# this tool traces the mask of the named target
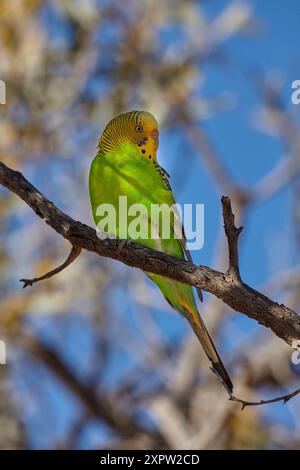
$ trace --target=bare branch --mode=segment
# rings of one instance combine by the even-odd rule
[[[61,381],[81,402],[85,407],[88,415],[98,418],[120,434],[126,437],[131,437],[137,434],[144,434],[150,436],[155,441],[159,440],[163,442],[163,438],[158,431],[151,431],[139,424],[133,416],[118,402],[108,393],[104,390],[98,387],[97,391],[92,387],[81,382],[61,359],[53,349],[40,342],[38,338],[23,333],[20,339],[21,343],[32,356],[42,361]]]
[[[95,253],[102,256],[118,260],[132,267],[136,267],[148,272],[165,276],[202,289],[213,294],[233,309],[242,313],[272,329],[275,334],[292,346],[293,340],[300,340],[300,319],[297,313],[290,309],[273,301],[261,293],[253,289],[239,279],[233,279],[231,275],[217,271],[205,266],[197,266],[164,253],[133,243],[129,244],[126,248],[120,250],[121,241],[117,239],[109,239],[101,240],[97,238],[96,231],[90,227],[74,220],[60,210],[25,179],[21,173],[12,170],[0,161],[0,183],[21,197],[36,213],[41,218],[59,234],[70,241],[72,245]]]
[[[19,279],[21,280],[19,281],[24,283],[23,288],[25,288],[28,286],[32,286],[33,284],[43,280],[49,279],[50,278],[62,271],[70,265],[80,254],[82,250],[82,248],[73,245],[70,253],[67,259],[61,265],[40,277],[32,279]]]
[[[257,406],[269,404],[278,402],[282,401],[284,404],[300,393],[300,387],[292,392],[289,393],[272,399],[266,400],[261,400],[256,402],[246,401],[238,398],[232,395],[231,394],[230,400],[241,404],[241,408],[242,410],[250,406]]]
[[[187,135],[191,142],[197,150],[211,174],[216,184],[221,191],[225,191],[237,200],[242,206],[248,203],[248,195],[246,190],[233,181],[227,169],[219,158],[218,153],[215,149],[212,143],[203,129],[197,126],[186,116],[184,116],[183,124]]]
[[[258,204],[263,202],[271,198],[275,195],[281,190],[285,187],[292,183],[299,177],[300,171],[300,165],[298,157],[299,153],[294,155],[291,153],[281,160],[275,168],[271,171],[256,184],[253,189],[251,196],[251,202],[254,204]]]
[[[224,228],[228,243],[229,257],[229,266],[228,273],[235,279],[239,281],[241,280],[239,267],[238,248],[238,239],[243,227],[236,228],[234,222],[234,216],[232,212],[231,203],[230,199],[224,195],[221,200],[223,209]]]

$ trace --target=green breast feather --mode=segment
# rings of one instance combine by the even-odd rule
[[[119,196],[126,196],[128,207],[134,204],[143,204],[151,215],[151,205],[155,204],[160,206],[164,204],[168,207],[175,203],[174,197],[169,187],[165,172],[158,164],[156,168],[153,162],[141,157],[140,153],[131,144],[124,144],[114,151],[104,155],[96,155],[91,167],[89,181],[90,195],[94,220],[97,226],[99,219],[96,212],[99,205],[104,204],[110,204],[116,208],[116,234],[118,238],[120,233],[119,216]],[[167,300],[177,311],[182,312],[182,302],[189,305],[193,310],[196,308],[192,289],[190,286],[155,275],[148,275],[160,288]],[[162,226],[161,228],[161,216],[157,228],[158,232],[155,239],[151,238],[151,220],[145,221],[148,226],[149,237],[136,239],[135,241],[145,246],[165,252],[182,259],[185,257],[180,241],[174,237],[174,233],[171,222],[170,231],[170,236],[167,240],[160,237]],[[134,217],[128,216],[128,226]],[[128,233],[120,238],[130,238]]]

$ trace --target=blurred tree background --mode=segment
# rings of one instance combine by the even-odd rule
[[[77,220],[92,224],[86,179],[101,131],[108,120],[123,110],[145,109],[155,114],[161,125],[160,163],[171,173],[171,183],[178,202],[205,203],[205,247],[192,255],[195,262],[225,270],[227,253],[221,218],[220,195],[230,195],[240,223],[246,226],[241,239],[241,273],[246,282],[292,308],[299,309],[300,262],[299,255],[300,211],[299,198],[300,176],[299,108],[291,103],[291,82],[299,78],[300,3],[296,0],[270,2],[229,0],[110,0],[0,0],[0,78],[7,86],[6,105],[0,105],[0,160],[19,170],[58,206]],[[138,271],[85,252],[69,268],[52,279],[22,291],[19,278],[38,276],[61,262],[69,250],[68,244],[54,233],[14,195],[0,187],[0,339],[7,341],[7,365],[0,366],[0,448],[245,449],[299,449],[300,398],[266,407],[248,408],[241,413],[239,404],[231,403],[211,371],[198,343],[183,320],[170,309],[156,288]],[[206,294],[202,309],[209,328],[232,375],[237,394],[248,399],[268,398],[299,386],[299,368],[291,363],[291,349],[271,332],[230,309],[214,297]]]

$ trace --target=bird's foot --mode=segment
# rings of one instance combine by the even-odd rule
[[[132,240],[130,239],[122,239],[118,247],[118,252],[121,253],[124,251],[126,251],[127,247],[128,249],[132,243]]]

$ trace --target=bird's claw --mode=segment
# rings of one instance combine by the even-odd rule
[[[122,239],[118,247],[118,252],[120,253],[124,251],[126,249],[131,246],[132,240],[130,239]]]
[[[24,283],[23,284],[23,289],[24,289],[29,286],[32,286],[35,282],[35,280],[33,279],[20,279],[20,282]]]

